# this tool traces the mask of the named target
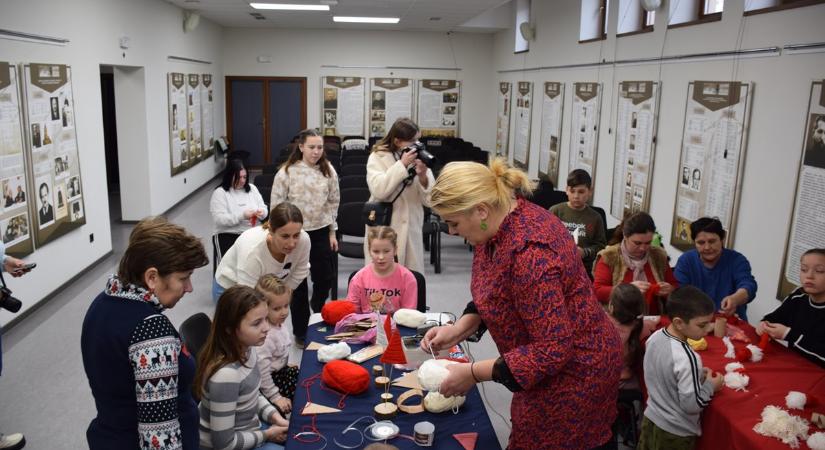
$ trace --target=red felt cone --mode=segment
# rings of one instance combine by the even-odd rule
[[[464,433],[454,434],[453,436],[462,446],[466,450],[474,450],[477,440],[478,436],[478,432],[472,432],[468,433]]]

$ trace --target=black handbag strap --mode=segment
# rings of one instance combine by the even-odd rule
[[[402,189],[399,192],[391,201],[390,203],[394,203],[400,196],[406,188],[408,186],[412,183],[414,176],[415,178],[415,173],[410,173],[409,176],[402,181],[403,185]],[[394,152],[393,151],[393,156],[396,160],[396,161],[400,160],[400,157]]]

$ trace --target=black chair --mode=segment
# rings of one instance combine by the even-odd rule
[[[422,233],[424,240],[424,249],[430,252],[430,264],[434,265],[434,270],[436,274],[441,274],[441,232],[448,233],[448,227],[440,218],[437,214],[431,212],[430,208],[424,207],[424,222],[422,226]]]
[[[358,176],[362,177],[366,179],[367,170],[365,165],[343,165],[341,168],[341,173],[342,177],[353,176]]]
[[[267,164],[262,166],[261,165],[261,170],[262,174],[273,174],[273,175],[277,172],[278,168],[278,164]]]
[[[370,148],[377,142],[381,140],[384,137],[372,136],[368,138],[368,144]]]
[[[608,230],[607,228],[606,213],[604,209],[600,207],[596,206],[591,206],[592,210],[593,209],[601,216],[605,234],[606,239],[609,239],[610,236],[607,234]]]
[[[355,188],[368,188],[366,177],[363,175],[351,175],[349,176],[341,176],[340,178],[339,185],[340,189]]]
[[[254,179],[253,183],[259,190],[259,191],[263,188],[271,188],[273,184],[275,175],[274,173],[264,173],[257,175]]]
[[[271,207],[275,205],[270,205],[271,197],[271,186],[269,186],[267,187],[258,188],[259,192],[261,195],[265,205],[266,205],[267,211],[271,210]]]
[[[338,209],[337,224],[338,224],[337,237],[339,247],[333,258],[333,267],[334,279],[331,291],[331,298],[338,298],[338,255],[356,259],[365,259],[363,244],[363,239],[365,235],[366,225],[362,217],[362,213],[364,202],[341,202]],[[362,238],[362,241],[346,241],[345,236]]]
[[[355,139],[362,140],[364,140],[364,136],[357,135],[353,135],[349,136],[346,136],[341,139],[342,144],[347,141]]]
[[[182,343],[186,346],[192,356],[197,360],[199,354],[209,335],[211,326],[211,320],[205,313],[199,312],[186,319],[181,325],[179,331]]]
[[[353,165],[365,167],[368,161],[368,157],[366,154],[362,155],[362,154],[353,155],[345,153],[342,158],[341,166],[345,167]]]
[[[556,204],[566,202],[568,201],[567,194],[562,191],[558,191],[554,189],[552,182],[545,180],[541,180],[538,187],[529,200],[543,208],[548,209]]]
[[[324,136],[323,137],[323,141],[325,145],[328,143],[333,143],[337,144],[340,149],[341,142],[341,138],[337,136],[331,135],[326,135]]]
[[[363,203],[368,202],[371,194],[367,188],[347,188],[345,189],[341,189],[340,194],[340,203],[359,202]]]
[[[426,281],[423,275],[419,272],[412,270],[409,271],[414,275],[417,285],[417,303],[416,308],[418,311],[426,313],[429,308],[426,302]],[[348,282],[348,286],[354,276],[358,271],[354,271],[349,275]]]

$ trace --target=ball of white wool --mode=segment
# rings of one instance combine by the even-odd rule
[[[418,310],[403,308],[395,312],[393,316],[394,320],[400,325],[411,328],[416,328],[424,324],[426,320],[426,315]]]
[[[345,358],[351,354],[351,349],[347,343],[342,342],[326,345],[317,350],[317,357],[319,362],[325,363],[331,361]]]
[[[785,398],[786,402],[786,406],[790,409],[794,409],[803,410],[805,406],[807,399],[806,394],[800,392],[794,391],[790,391]]]
[[[733,362],[726,365],[725,366],[725,371],[728,372],[733,372],[744,368],[744,367],[741,363],[737,362]]]
[[[729,372],[724,375],[724,382],[727,387],[739,391],[745,391],[749,383],[749,378],[748,376],[738,372]]]
[[[750,344],[746,346],[751,352],[751,356],[750,361],[754,362],[758,362],[762,360],[763,356],[763,351],[758,347],[754,345]]]
[[[463,396],[456,396],[446,397],[436,392],[430,392],[423,398],[423,405],[426,410],[432,413],[439,413],[457,408],[464,404],[466,398]]]
[[[808,446],[812,450],[825,450],[825,433],[821,432],[817,432],[809,436],[806,442]]]
[[[449,372],[446,368],[447,365],[454,364],[456,362],[440,359],[438,360],[427,360],[419,367],[417,375],[418,377],[419,383],[426,391],[438,391],[442,382],[449,374]]]

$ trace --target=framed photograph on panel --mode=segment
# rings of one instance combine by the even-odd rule
[[[460,100],[461,96],[460,90],[461,82],[456,80],[448,80],[424,79],[418,81],[418,89],[417,93],[418,99],[416,106],[417,110],[416,119],[421,131],[422,136],[439,137],[459,137]]]
[[[188,141],[187,104],[186,87],[186,78],[184,73],[167,73],[168,93],[168,105],[169,121],[170,143],[170,156],[171,174],[175,175],[184,171],[187,167],[190,159]]]
[[[413,89],[412,80],[408,78],[372,78],[370,85],[370,98],[376,100],[369,103],[369,137],[383,137],[395,121],[400,118],[412,118],[413,108]]]
[[[601,84],[592,82],[575,82],[572,106],[570,151],[568,173],[575,169],[582,169],[588,172],[595,181],[595,172],[598,147],[598,131],[600,118],[601,94]]]
[[[554,186],[558,188],[561,141],[561,127],[563,115],[564,95],[564,84],[559,82],[545,82],[542,98],[541,141],[539,152],[539,160],[538,175],[540,179],[551,181]]]
[[[654,161],[656,128],[658,108],[659,83],[651,81],[625,81],[618,84],[618,93],[616,135],[613,172],[613,181],[610,212],[612,216],[620,220],[630,213],[649,210],[651,179]]]
[[[200,98],[201,132],[201,140],[203,148],[203,160],[213,155],[215,150],[214,113],[212,74],[201,74]]]
[[[533,91],[533,83],[523,81],[517,83],[516,97],[515,128],[513,160],[514,165],[526,171],[529,169],[530,149],[530,139],[532,116],[531,114],[533,101],[532,95]]]
[[[804,128],[802,156],[797,180],[789,234],[786,244],[777,295],[777,299],[783,299],[799,286],[800,257],[803,253],[812,248],[825,248],[825,229],[822,225],[825,209],[825,196],[821,195],[825,187],[825,80],[812,82]]]
[[[510,118],[510,112],[512,96],[512,83],[508,82],[498,82],[497,101],[496,139],[495,155],[509,158],[509,140]]]
[[[345,76],[326,76],[321,78],[322,86],[321,132],[325,135],[344,137],[349,136],[363,136],[365,125],[364,119],[365,111],[364,105],[365,87],[365,78]],[[382,91],[373,93],[370,99],[370,108],[386,108],[386,94]]]
[[[735,221],[738,205],[745,153],[752,92],[751,85],[739,82],[715,81],[695,81],[689,83],[687,97],[680,161],[677,174],[677,186],[675,207],[670,239],[671,245],[683,251],[694,248],[689,231],[689,224],[701,217],[717,217],[727,231],[725,246],[732,247],[735,234]]]
[[[32,220],[28,225],[35,238],[35,244],[39,247],[85,224],[85,214],[74,214],[75,210],[84,211],[84,200],[75,121],[71,68],[67,65],[30,63],[23,66],[23,77],[27,116],[27,126],[31,131],[30,147],[31,177],[34,183],[30,187],[28,200],[34,204]]]
[[[200,76],[197,74],[187,74],[187,121],[189,141],[189,159],[190,157],[189,168],[202,160],[203,155],[202,138],[201,134],[202,130],[201,119],[201,107]]]

